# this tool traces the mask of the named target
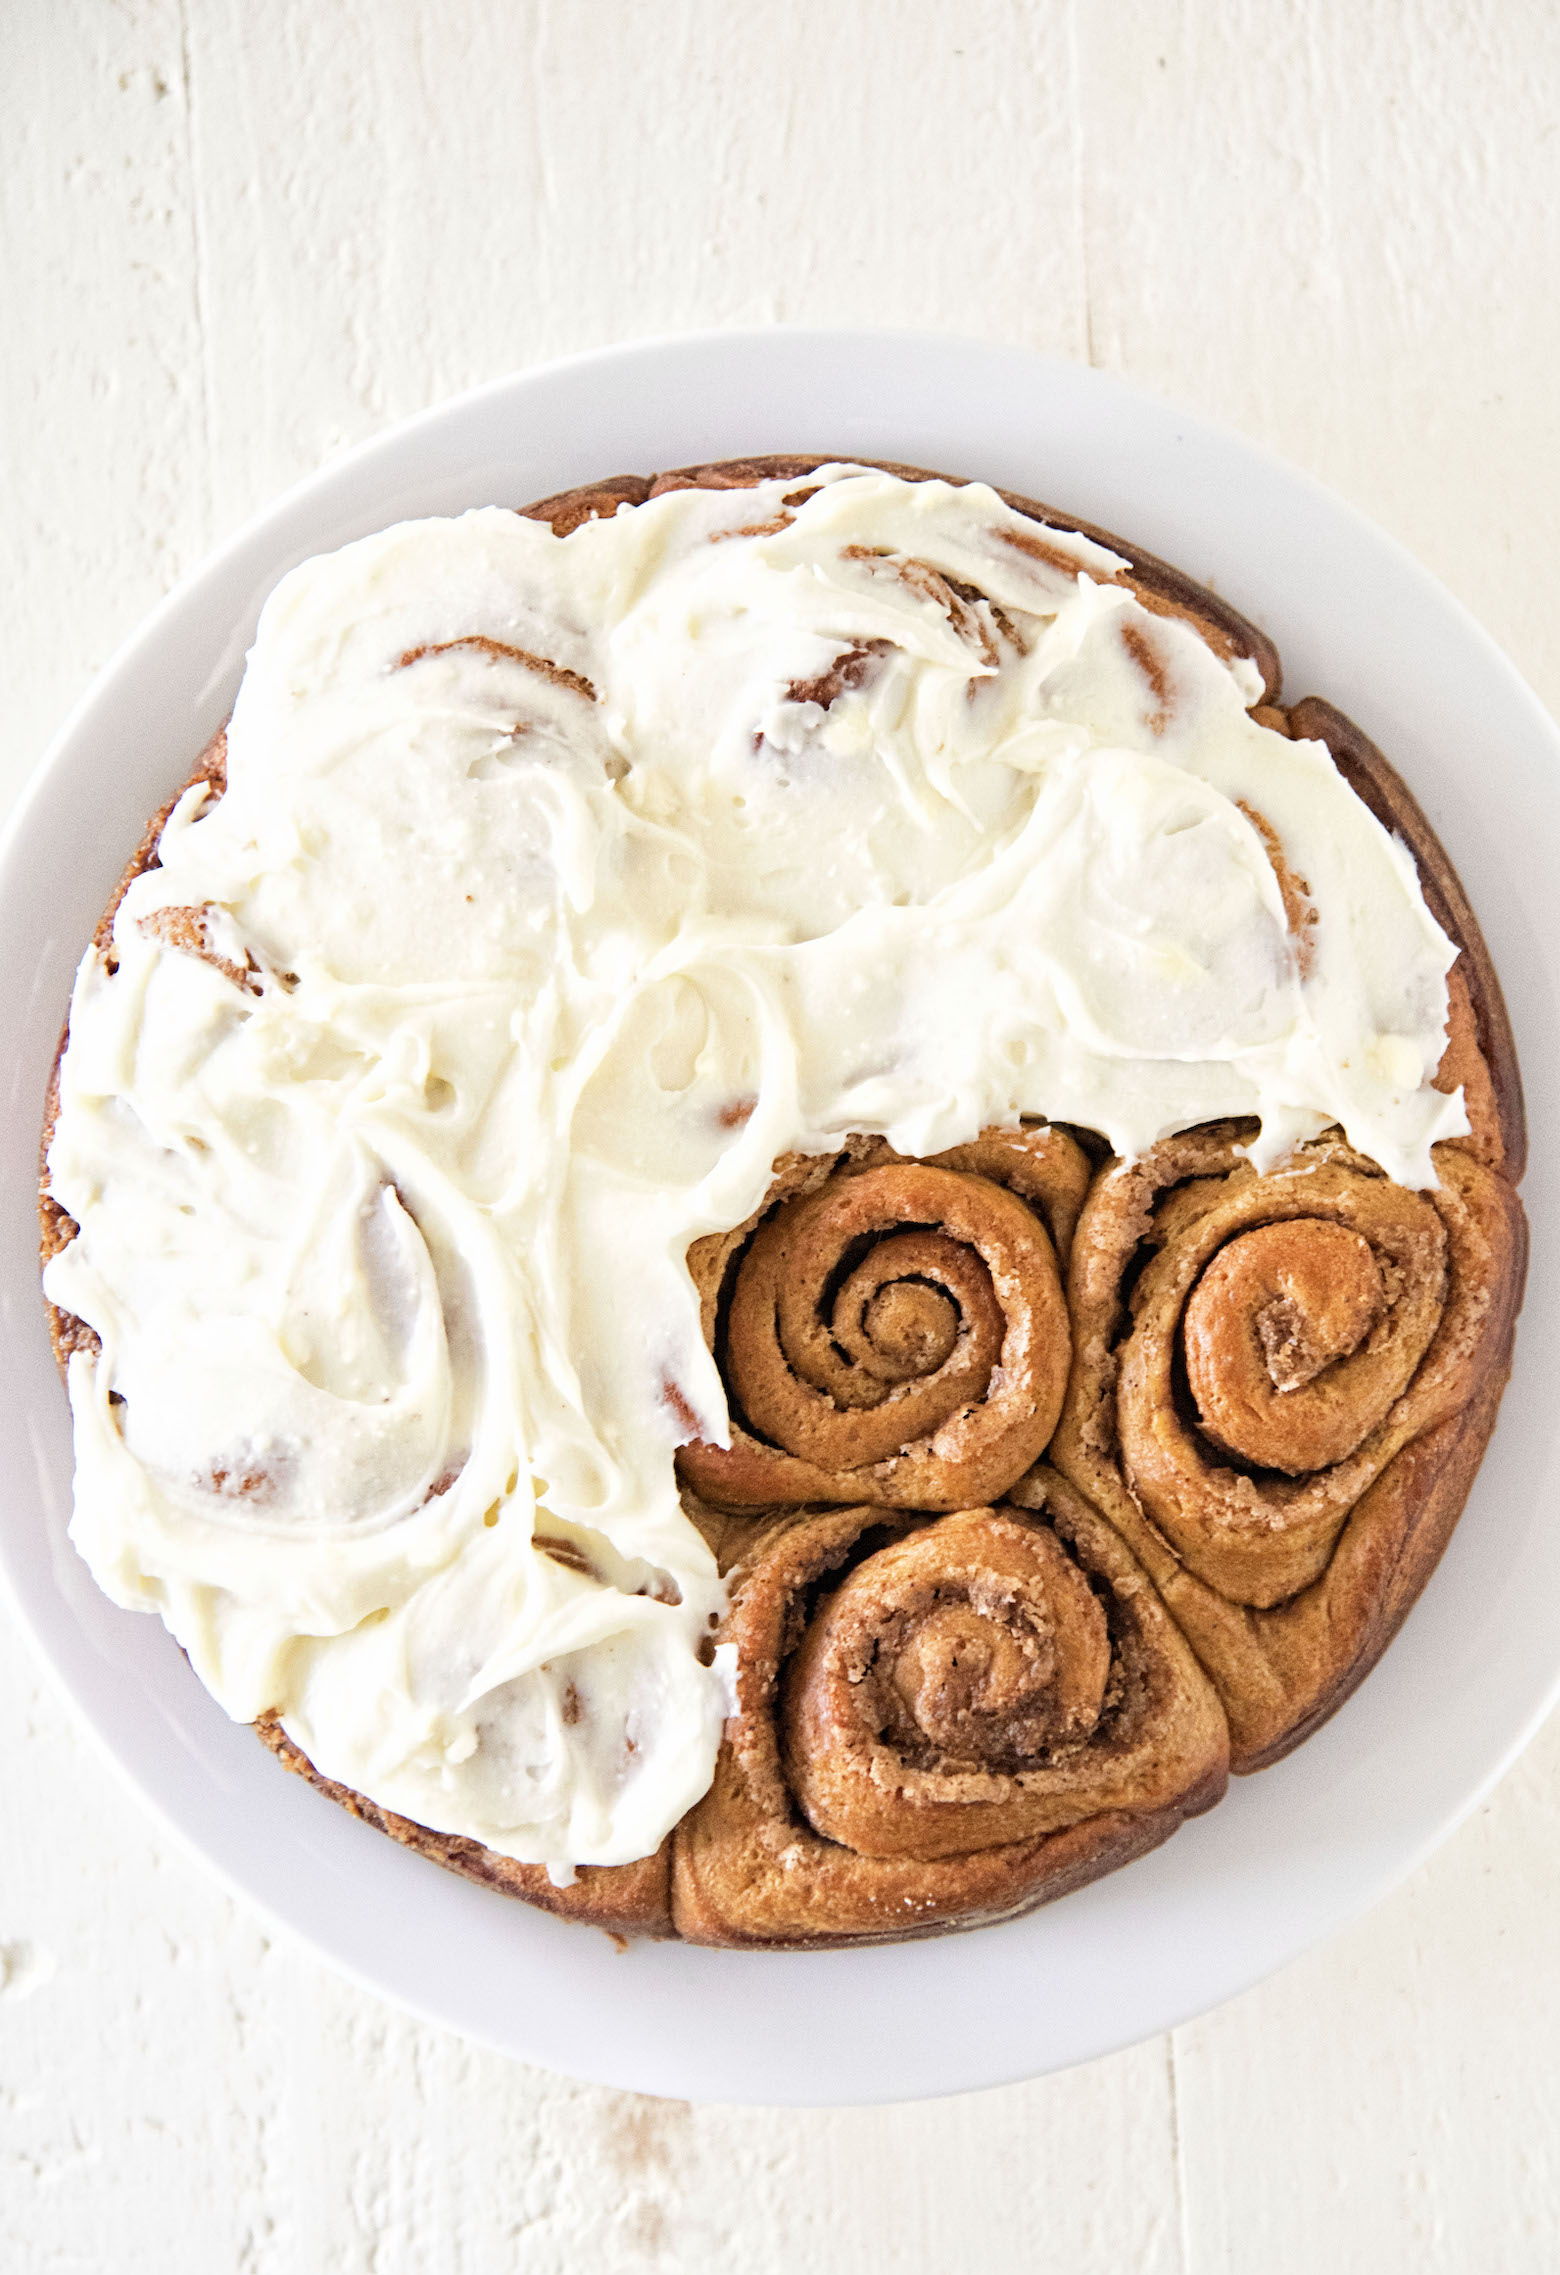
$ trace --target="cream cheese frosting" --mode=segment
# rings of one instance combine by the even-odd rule
[[[1130,1157],[1172,1130],[1229,1114],[1260,1117],[1260,1164],[1334,1122],[1401,1183],[1433,1184],[1432,1143],[1467,1129],[1460,1096],[1435,1092],[1454,949],[1426,910],[1411,858],[1345,785],[1325,748],[1258,725],[1259,674],[1138,601],[1102,545],[1025,521],[990,491],[836,466],[796,484],[674,492],[563,537],[501,508],[400,525],[294,570],[267,602],[228,732],[226,794],[188,791],[76,985],[48,1173],[79,1234],[47,1267],[47,1295],[101,1338],[69,1363],[78,1467],[72,1536],[110,1597],[160,1613],[230,1715],[274,1712],[321,1772],[420,1822],[555,1872],[647,1855],[708,1786],[729,1695],[715,1563],[678,1499],[672,1456],[689,1428],[726,1443],[726,1406],[685,1261],[690,1242],[758,1208],[778,1157],[873,1132],[920,1156],[1029,1115],[1089,1125]]]

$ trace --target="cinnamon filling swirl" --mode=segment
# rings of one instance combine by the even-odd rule
[[[1024,1505],[964,1510],[931,1520],[854,1509],[757,1524],[731,1575],[732,1607],[723,1633],[738,1649],[738,1703],[711,1792],[673,1839],[673,1920],[691,1941],[794,1944],[927,1933],[952,1918],[967,1924],[1027,1907],[1152,1847],[1223,1792],[1228,1757],[1224,1720],[1212,1690],[1134,1559],[1108,1525],[1061,1479],[1041,1468],[1023,1486]]]
[[[1054,1429],[1067,1379],[1072,1344],[1058,1267],[1088,1178],[1087,1156],[1065,1132],[1000,1132],[931,1162],[905,1161],[871,1146],[791,1172],[820,1180],[772,1208],[745,1237],[707,1243],[691,1258],[731,1408],[731,1446],[695,1443],[679,1455],[683,1476],[705,1497],[725,1508],[861,1499],[899,1508],[950,1509],[999,1496],[1038,1458]]]

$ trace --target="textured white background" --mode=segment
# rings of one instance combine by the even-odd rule
[[[319,460],[442,395],[530,361],[644,332],[754,322],[913,324],[1016,340],[1123,371],[1273,444],[1390,527],[1472,607],[1551,704],[1560,707],[1552,529],[1560,515],[1560,17],[1551,0],[797,0],[8,0],[0,40],[0,632],[5,658],[0,806],[12,797],[90,672],[217,536]],[[8,2275],[336,2275],[748,2269],[1307,2275],[1313,2270],[1551,2270],[1560,2256],[1560,1968],[1552,1887],[1560,1868],[1560,1730],[1550,1728],[1477,1818],[1369,1920],[1215,2016],[1083,2072],[953,2103],[837,2115],[692,2108],[568,2086],[404,2020],[268,1935],[141,1818],[0,1622],[0,2265]]]

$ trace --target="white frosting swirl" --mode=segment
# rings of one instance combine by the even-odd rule
[[[989,491],[830,468],[790,507],[787,486],[674,493],[566,537],[498,508],[397,527],[295,570],[268,601],[229,731],[227,794],[188,793],[76,987],[49,1173],[80,1235],[47,1269],[48,1295],[102,1338],[69,1367],[79,1467],[73,1537],[115,1601],[159,1610],[230,1714],[273,1710],[319,1768],[394,1810],[558,1871],[645,1855],[709,1784],[729,1679],[706,1643],[722,1590],[673,1482],[684,1415],[723,1443],[726,1411],[684,1260],[690,1242],[757,1207],[777,1156],[874,1131],[915,1156],[1033,1113],[1100,1128],[1123,1154],[1212,1116],[1259,1114],[1264,1161],[1333,1120],[1400,1181],[1432,1183],[1430,1144],[1467,1127],[1460,1100],[1434,1092],[1453,950],[1424,907],[1412,862],[1343,783],[1326,751],[1256,725],[1257,673],[1136,602],[1101,546],[1026,523]],[[1263,823],[1312,904],[1301,936],[1290,930]]]

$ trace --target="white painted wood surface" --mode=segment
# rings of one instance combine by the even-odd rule
[[[1020,340],[1126,372],[1266,440],[1377,516],[1466,600],[1552,705],[1560,706],[1552,531],[1560,511],[1560,15],[1537,0],[580,0],[10,0],[0,44],[0,548],[5,700],[0,802],[13,796],[86,678],[166,587],[243,515],[327,455],[449,391],[549,355],[650,331],[766,321],[914,324]],[[1560,1870],[1560,1729],[1550,1728],[1476,1819],[1370,1919],[1215,2016],[1080,2073],[955,2103],[839,2115],[689,2108],[567,2086],[405,2020],[267,1936],[125,1798],[9,1632],[0,1657],[0,2264],[9,2274],[502,2275],[579,2269],[1143,2271],[1143,2275],[1551,2269],[1560,2258],[1560,1967],[1552,1890]]]

